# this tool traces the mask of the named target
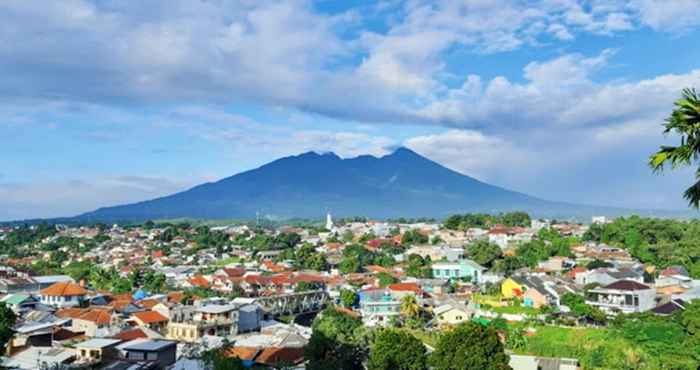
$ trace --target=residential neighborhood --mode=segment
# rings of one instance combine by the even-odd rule
[[[546,362],[553,369],[593,368],[590,357],[552,356],[534,346],[549,331],[612,332],[615,320],[641,320],[632,315],[650,315],[664,321],[681,314],[700,298],[700,280],[681,265],[657,265],[637,259],[624,244],[607,245],[595,235],[614,223],[595,219],[591,224],[534,220],[524,213],[496,216],[481,215],[484,226],[474,227],[465,219],[376,221],[359,218],[334,221],[329,213],[322,224],[197,226],[184,223],[148,223],[133,225],[40,225],[5,227],[0,233],[3,249],[0,303],[14,320],[8,330],[3,367],[18,369],[49,368],[170,369],[206,368],[205,354],[212,351],[226,359],[236,359],[246,368],[305,368],[315,361],[308,357],[316,320],[326,320],[330,312],[356,320],[365,330],[403,329],[420,339],[427,351],[434,351],[439,334],[466,323],[497,329],[513,369],[534,369]]]

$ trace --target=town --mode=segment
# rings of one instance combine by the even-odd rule
[[[178,221],[131,224],[54,225],[44,224],[6,226],[0,229],[0,341],[5,348],[1,366],[10,369],[437,369],[471,368],[528,370],[545,369],[697,369],[700,362],[700,268],[697,238],[700,222],[632,217],[612,219],[597,216],[584,223],[531,218],[526,212],[453,215],[442,220],[426,219],[372,220],[360,217],[334,220],[330,213],[323,221],[207,223]]]

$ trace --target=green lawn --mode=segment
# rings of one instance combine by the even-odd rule
[[[515,350],[516,353],[550,357],[567,357],[579,359],[582,369],[659,369],[663,368],[686,369],[697,369],[697,364],[687,357],[683,358],[671,353],[661,356],[648,353],[648,351],[617,334],[614,330],[602,328],[565,328],[550,326],[537,326],[537,331],[533,336],[528,337],[527,344],[523,349]]]
[[[504,307],[491,307],[486,310],[490,311],[503,314],[520,314],[537,315],[541,312],[539,310],[531,307],[519,306],[506,306]]]
[[[239,263],[241,261],[240,257],[234,256],[225,259],[217,260],[214,264],[214,266],[221,267],[231,264]]]

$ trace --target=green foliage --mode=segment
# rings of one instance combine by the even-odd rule
[[[494,261],[498,258],[502,256],[502,252],[499,246],[482,240],[469,245],[468,250],[469,257],[477,263],[483,266],[491,267]]]
[[[357,294],[353,291],[348,289],[342,289],[340,292],[340,301],[342,306],[348,308],[353,307],[357,302],[359,298]]]
[[[517,226],[522,227],[529,227],[531,222],[530,216],[524,212],[512,212],[498,215],[481,214],[477,213],[475,214],[453,215],[448,217],[443,223],[444,227],[451,230],[463,230],[469,228],[486,228],[496,224],[502,224],[506,226],[513,227]]]
[[[427,360],[426,349],[422,342],[412,335],[404,331],[393,329],[385,329],[379,331],[376,335],[372,344],[367,365],[368,370],[422,370],[427,369]]]
[[[683,89],[682,98],[675,102],[675,108],[664,124],[664,134],[672,133],[680,136],[681,142],[680,146],[661,146],[660,150],[649,158],[649,164],[655,172],[663,171],[667,165],[674,169],[691,165],[700,156],[700,98],[694,89]],[[700,170],[696,174],[697,182],[692,185],[684,192],[684,196],[691,206],[697,209],[700,204]]]
[[[201,354],[201,358],[205,365],[207,370],[242,370],[246,369],[241,359],[237,357],[226,357],[226,347],[215,349],[205,351]]]
[[[654,264],[661,269],[673,265],[680,265],[685,267],[692,277],[700,278],[700,220],[684,221],[665,219],[643,218],[636,216],[626,218],[622,217],[616,219],[611,223],[603,225],[592,225],[585,235],[584,239],[600,242],[627,249],[631,255],[644,263]]]
[[[305,358],[308,360],[307,369],[312,370],[325,370],[329,369],[346,370],[352,370],[362,368],[362,364],[367,354],[367,340],[365,329],[360,320],[330,308],[323,311],[314,321],[312,325],[313,331],[309,342],[304,351]]]
[[[419,255],[415,254],[410,254],[407,259],[407,263],[406,274],[409,276],[419,278],[432,278],[432,274],[431,263],[430,257],[423,258]]]
[[[441,336],[433,353],[430,358],[430,362],[435,370],[452,370],[473,369],[496,370],[510,369],[508,364],[509,359],[504,350],[496,331],[491,327],[487,327],[471,322],[461,324],[452,330],[448,331]]]
[[[325,257],[322,253],[317,253],[314,246],[308,243],[306,243],[296,250],[294,258],[296,266],[302,269],[314,270],[319,271],[323,271],[327,269],[328,265],[327,261]]]
[[[376,276],[378,280],[379,286],[383,288],[391,284],[398,282],[398,279],[397,279],[391,275],[385,272],[378,272]]]
[[[419,232],[419,230],[412,229],[407,231],[402,235],[402,239],[401,241],[403,245],[407,245],[426,244],[429,242],[429,237]]]
[[[12,328],[15,325],[17,317],[10,307],[9,307],[4,303],[0,302],[0,348],[4,349],[7,344],[14,335]]]

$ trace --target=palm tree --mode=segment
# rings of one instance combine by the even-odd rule
[[[400,311],[402,315],[408,318],[414,318],[419,316],[421,308],[418,304],[415,295],[407,295],[401,298]]]
[[[679,146],[661,146],[660,150],[649,158],[649,164],[655,172],[661,172],[667,164],[673,169],[685,166],[691,165],[693,161],[700,159],[700,99],[695,89],[683,89],[683,97],[675,102],[675,108],[664,124],[664,134],[673,133],[681,135],[681,142]],[[700,167],[695,176],[697,181],[685,191],[684,196],[694,208],[698,208],[700,204]]]

